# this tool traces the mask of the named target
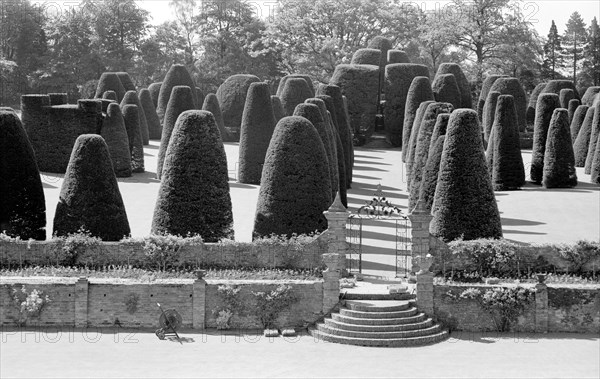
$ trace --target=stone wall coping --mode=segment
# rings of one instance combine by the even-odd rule
[[[462,288],[471,287],[485,288],[504,287],[515,287],[534,288],[539,283],[500,283],[496,284],[476,283],[464,283],[442,284],[435,284],[434,282],[434,287],[458,287]],[[549,288],[567,288],[571,289],[594,290],[600,290],[600,284],[584,284],[562,283],[543,283]]]
[[[254,279],[207,279],[206,281],[208,285],[223,284],[231,284],[235,285],[252,284],[262,284],[266,285],[277,284],[310,284],[323,283],[323,280],[310,280],[288,279],[277,280],[273,279],[268,280]]]
[[[192,285],[196,279],[159,279],[152,281],[145,281],[136,279],[114,278],[88,278],[89,284],[118,285]],[[0,277],[0,285],[5,284],[37,284],[41,285],[64,284],[76,284],[79,278],[77,277],[49,277],[45,276],[33,277],[21,277],[16,276],[12,277]],[[309,280],[291,279],[279,280],[271,279],[267,280],[255,279],[250,280],[218,279],[209,279],[205,282],[210,285],[227,284],[241,285],[248,284],[262,284],[266,285],[277,284],[310,284],[323,283],[323,280]]]

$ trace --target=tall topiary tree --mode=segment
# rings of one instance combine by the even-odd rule
[[[581,104],[589,106],[592,106],[595,97],[599,92],[600,94],[600,86],[590,86],[592,87],[588,87],[581,99]]]
[[[222,114],[225,127],[228,132],[229,141],[238,141],[242,118],[244,108],[248,89],[250,85],[255,82],[260,82],[259,78],[253,75],[239,74],[228,77],[219,87],[216,93]]]
[[[561,108],[568,109],[569,105],[569,102],[573,99],[575,99],[575,95],[573,89],[569,88],[564,88],[559,91],[559,99]]]
[[[499,213],[490,178],[487,172],[482,142],[476,112],[468,109],[458,109],[451,114],[448,124],[440,166],[437,185],[432,210],[433,218],[430,228],[432,234],[441,238],[446,241],[451,241],[461,237],[467,240],[483,238],[502,238],[502,230]]]
[[[382,59],[382,54],[381,50],[372,48],[363,48],[355,51],[352,57],[351,64],[360,64],[375,65],[379,67]]]
[[[431,211],[438,179],[439,170],[445,138],[445,134],[436,137],[438,138],[434,141],[432,138],[432,147],[425,165],[421,181],[421,186],[419,192],[419,201],[427,212]]]
[[[379,73],[381,82],[383,83],[385,74],[385,68],[388,63],[390,63],[388,60],[388,52],[392,49],[393,45],[392,41],[388,38],[383,36],[377,36],[368,42],[367,48],[372,49],[376,49],[380,51],[380,55],[381,59],[375,64],[379,67]],[[390,62],[393,63],[409,63],[410,61],[405,62]]]
[[[568,108],[569,122],[571,123],[575,114],[576,110],[580,105],[580,101],[577,99],[572,99],[569,101]]]
[[[118,241],[131,234],[126,212],[113,169],[107,145],[101,136],[92,134],[78,136],[76,141],[64,179],[59,198],[54,219],[54,235],[63,236],[83,230],[89,231],[91,235],[106,241]],[[135,107],[131,104],[126,107]]]
[[[538,102],[536,108],[536,112],[534,126],[534,131],[532,153],[530,173],[530,178],[533,183],[541,183],[543,175],[544,156],[547,136],[551,118],[554,110],[560,106],[558,94],[548,93],[541,93],[538,98]]]
[[[526,111],[526,120],[527,126],[533,127],[535,119],[537,102],[539,95],[544,89],[547,83],[543,82],[536,85],[530,96],[528,104]]]
[[[526,125],[526,114],[527,100],[525,92],[518,79],[510,77],[503,77],[496,80],[490,89],[490,91],[497,91],[501,94],[512,95],[514,99],[519,129],[520,132],[525,131]]]
[[[141,173],[145,171],[143,146],[141,133],[139,123],[139,111],[136,105],[128,104],[122,107],[122,112],[126,130],[127,132],[131,158],[131,167],[133,173]]]
[[[485,103],[490,90],[490,89],[496,80],[502,77],[507,77],[504,75],[490,75],[483,81],[477,105],[477,111],[480,123],[483,118],[483,112]],[[533,124],[533,118],[531,122]],[[535,108],[535,103],[534,106]]]
[[[200,109],[204,103],[205,97],[204,93],[201,88],[197,87],[195,87],[195,91],[197,100],[197,108]]]
[[[162,126],[159,119],[154,105],[149,90],[144,88],[140,90],[139,97],[140,102],[146,119],[148,130],[148,135],[149,139],[156,140],[160,140],[162,132]]]
[[[489,145],[489,141],[491,134],[492,128],[495,118],[495,113],[497,106],[497,100],[501,94],[497,91],[492,91],[488,93],[488,95],[484,107],[483,112],[482,125],[485,143]]]
[[[594,115],[596,108],[591,106],[587,111],[585,117],[573,146],[574,150],[575,162],[575,167],[584,167],[588,152],[593,126],[593,121]]]
[[[452,74],[442,74],[436,76],[432,84],[432,89],[434,96],[435,100],[439,102],[447,102],[452,104],[454,108],[460,108],[461,104],[461,95],[459,87],[454,75]]]
[[[273,234],[290,236],[295,233],[308,233],[325,230],[328,224],[322,213],[330,206],[331,185],[329,180],[324,180],[329,174],[325,149],[316,130],[309,121],[302,117],[292,116],[281,119],[276,127],[268,149],[262,176],[253,233],[254,238]]]
[[[152,233],[167,233],[175,235],[200,235],[205,242],[216,242],[225,238],[233,238],[233,225],[232,206],[228,181],[227,161],[220,135],[213,116],[209,111],[190,110],[182,113],[178,119],[170,139],[164,164],[161,183],[152,223]]]
[[[386,102],[384,110],[385,129],[390,142],[394,147],[398,147],[402,146],[404,151],[405,143],[404,141],[410,138],[410,131],[404,132],[405,127],[412,127],[405,124],[405,109],[408,93],[414,78],[420,76],[429,77],[429,69],[423,65],[407,63],[396,63],[394,64],[388,64],[385,69],[384,82],[384,91]]]
[[[143,145],[149,145],[149,134],[148,127],[145,115],[144,110],[138,97],[136,91],[127,91],[120,104],[122,108],[127,104],[136,105],[139,112],[138,116]]]
[[[280,79],[276,93],[276,96],[280,98],[283,90],[286,84],[287,80],[294,78],[299,78],[304,79],[307,83],[311,92],[312,96],[310,97],[314,96],[316,92],[314,86],[312,78],[308,75],[296,74],[291,74],[285,76]]]
[[[23,240],[33,239],[40,240],[45,240],[46,236],[46,210],[44,192],[34,152],[19,118],[13,109],[0,109],[0,179],[0,227],[0,231],[12,237],[19,237]]]
[[[120,107],[117,103],[113,103],[108,106],[101,133],[107,145],[113,167],[114,172],[117,177],[130,177],[132,173],[131,153],[127,131],[123,115]]]
[[[162,82],[156,82],[149,85],[148,87],[155,109],[158,105],[158,99],[160,91],[161,85],[162,87]]]
[[[114,91],[117,96],[117,101],[121,101],[126,92],[126,91],[117,74],[113,72],[103,72],[98,81],[96,92],[94,98],[101,98],[106,91]]]
[[[280,99],[285,115],[288,116],[292,116],[296,106],[312,96],[310,89],[305,79],[296,77],[294,78],[289,78],[286,82],[281,92]]]
[[[102,99],[117,101],[117,95],[115,91],[110,90],[103,93],[105,94],[102,95]]]
[[[549,128],[544,159],[543,178],[542,182],[545,188],[569,188],[577,185],[577,179],[574,161],[574,154],[570,134],[567,109],[559,108],[554,110]]]
[[[434,99],[433,93],[431,89],[431,84],[428,77],[424,76],[417,76],[412,81],[409,88],[406,99],[403,124],[402,139],[402,161],[406,162],[410,137],[416,113],[421,103],[425,101],[433,101]]]
[[[179,115],[185,111],[195,109],[192,94],[191,88],[187,86],[174,86],[172,91],[164,118],[161,140],[157,160],[157,178],[161,180],[163,165],[172,132]]]
[[[405,51],[399,50],[388,50],[387,55],[387,63],[389,64],[402,63],[411,63],[410,59],[406,53]]]
[[[212,113],[214,117],[222,139],[224,141],[228,141],[229,137],[226,129],[224,124],[223,117],[216,94],[210,93],[204,98],[204,102],[201,109]]]
[[[588,150],[584,167],[584,174],[591,174],[591,166],[596,147],[597,142],[600,135],[600,107],[595,107],[594,114],[592,120],[592,130],[589,143]]]
[[[271,101],[274,114],[275,118],[277,122],[282,118],[284,117],[284,112],[283,107],[279,98],[278,96],[272,95],[271,97]]]
[[[542,93],[553,93],[559,95],[562,89],[569,89],[573,90],[575,97],[573,98],[581,99],[575,85],[571,80],[550,80],[546,85],[542,91]]]
[[[267,149],[276,124],[271,102],[271,97],[268,84],[264,82],[257,82],[250,85],[243,114],[240,134],[239,155],[238,180],[241,183],[252,184],[260,184],[261,175]]]
[[[408,188],[410,189],[412,177],[410,174],[412,170],[412,166],[414,162],[415,151],[416,149],[417,139],[424,115],[428,106],[434,103],[434,101],[426,101],[422,102],[417,111],[411,130],[411,134],[407,148],[408,150],[406,160],[406,176]]]
[[[583,123],[586,116],[587,110],[590,108],[586,105],[581,105],[577,107],[577,108],[574,114],[570,125],[571,139],[575,142]]]
[[[459,89],[460,97],[460,101],[459,108],[473,108],[471,92],[471,86],[462,69],[459,64],[453,63],[442,63],[438,68],[436,76],[446,74],[453,74],[456,80]]]
[[[194,109],[199,108],[200,104],[198,104],[197,94],[194,87],[196,87],[192,78],[184,65],[176,64],[171,66],[164,79],[160,87],[159,95],[157,103],[157,113],[164,127],[164,120],[170,98],[172,94],[172,89],[176,86],[188,86],[191,92]]]
[[[116,74],[119,78],[122,84],[125,89],[125,91],[137,91],[136,87],[132,80],[130,76],[127,72],[116,72]]]
[[[520,147],[519,136],[514,99],[511,95],[502,95],[498,98],[495,119],[492,130],[493,136],[491,139],[492,157],[491,177],[493,189],[497,191],[514,190],[522,187],[525,183],[525,172]]]
[[[598,142],[596,145],[596,149],[593,158],[591,168],[591,182],[596,184],[600,184],[600,145]]]

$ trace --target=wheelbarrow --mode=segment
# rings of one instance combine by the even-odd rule
[[[161,340],[163,340],[168,336],[175,336],[180,343],[182,344],[181,340],[176,330],[181,327],[182,323],[182,318],[180,314],[174,309],[170,309],[164,310],[158,302],[157,305],[161,311],[161,314],[159,318],[159,324],[160,328],[155,331],[156,336]]]

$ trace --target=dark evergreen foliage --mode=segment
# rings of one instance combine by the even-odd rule
[[[131,158],[131,167],[133,173],[141,173],[145,171],[144,160],[144,155],[142,139],[139,120],[139,110],[136,105],[131,104],[127,104],[121,108],[125,125],[127,132]]]
[[[581,104],[581,102],[577,99],[572,99],[569,101],[568,108],[569,122],[571,123],[575,114],[576,110]]]
[[[460,101],[459,108],[473,108],[471,92],[471,86],[462,69],[459,64],[453,63],[442,63],[439,67],[436,76],[447,74],[453,74],[457,83],[459,89],[460,97]]]
[[[372,49],[376,49],[380,51],[380,55],[381,59],[377,62],[372,64],[379,66],[379,73],[382,84],[383,83],[385,72],[385,68],[388,63],[390,63],[388,59],[388,52],[392,49],[393,45],[392,41],[388,38],[383,36],[375,36],[368,44],[367,48]],[[409,61],[405,62],[390,62],[393,63],[409,63]]]
[[[285,81],[285,84],[281,92],[280,99],[285,115],[288,116],[292,116],[296,106],[312,96],[310,89],[305,79],[297,77],[292,77]]]
[[[477,111],[480,123],[483,119],[483,112],[485,103],[490,90],[490,89],[496,80],[502,77],[507,77],[504,75],[490,75],[483,81],[477,105]],[[533,118],[531,122],[533,124]]]
[[[108,99],[101,99],[101,109],[102,113],[106,114],[109,105],[113,103],[116,103],[116,101]],[[101,127],[99,131],[98,129],[96,134],[99,134],[101,130]]]
[[[407,145],[406,168],[406,176],[408,188],[410,188],[412,177],[410,174],[414,162],[414,158],[416,147],[417,139],[424,115],[427,108],[430,104],[434,103],[434,101],[423,101],[420,105],[416,113],[411,130],[411,134]]]
[[[117,101],[120,102],[125,94],[126,91],[117,74],[113,72],[103,72],[98,81],[96,92],[94,98],[101,98],[103,94],[107,91],[114,91],[117,96]]]
[[[200,104],[198,104],[197,94],[194,87],[196,87],[192,78],[184,65],[176,64],[171,66],[164,79],[160,87],[159,96],[157,102],[157,113],[164,127],[164,120],[170,98],[172,94],[172,89],[176,86],[188,86],[190,89],[194,106],[194,109],[199,108]]]
[[[564,88],[559,91],[559,99],[561,108],[568,109],[569,107],[569,102],[573,99],[575,99],[575,95],[573,90],[569,88]]]
[[[404,63],[411,63],[409,58],[405,51],[399,50],[388,50],[387,55],[387,64]]]
[[[263,166],[266,154],[276,123],[271,101],[271,97],[268,84],[264,82],[257,82],[251,84],[248,91],[242,119],[240,134],[239,153],[238,180],[241,183],[252,184],[260,184]]]
[[[578,136],[578,134],[583,124],[587,112],[589,108],[587,105],[581,105],[577,107],[577,108],[573,116],[570,126],[571,139],[575,142]]]
[[[488,95],[483,110],[482,125],[485,143],[489,145],[489,141],[491,134],[492,127],[495,119],[495,113],[497,106],[497,99],[501,94],[497,91],[492,91],[488,93]]]
[[[90,134],[78,136],[75,144],[64,179],[59,198],[54,219],[54,233],[59,236],[63,236],[83,230],[89,231],[92,236],[98,237],[105,241],[118,241],[131,234],[126,212],[113,169],[107,145],[101,136]],[[127,104],[126,108],[135,106]]]
[[[127,72],[116,72],[116,74],[119,78],[126,92],[127,91],[137,91],[136,87],[132,80],[130,76]]]
[[[445,139],[445,134],[443,134],[438,136],[436,140],[432,140],[432,146],[430,149],[428,157],[424,168],[419,193],[419,200],[421,204],[427,212],[430,212],[432,207],[438,178],[439,170]],[[446,118],[447,123],[448,118]]]
[[[468,109],[458,109],[452,113],[448,123],[432,210],[433,218],[430,228],[432,234],[441,238],[445,241],[451,241],[461,237],[465,240],[484,238],[502,238],[502,230],[499,213],[491,182],[486,167],[482,141],[476,112]]]
[[[50,104],[51,106],[68,104],[68,94],[66,93],[48,93],[49,98],[50,100]]]
[[[519,129],[520,132],[525,131],[526,125],[526,118],[527,98],[524,90],[517,78],[507,77],[497,79],[489,90],[492,91],[497,91],[504,95],[512,95],[514,99]]]
[[[120,107],[117,103],[113,103],[108,106],[101,133],[107,145],[113,167],[114,172],[117,177],[130,177],[132,174],[131,153],[127,130],[125,126],[125,121]]]
[[[197,87],[195,87],[195,91],[197,100],[197,109],[200,109],[204,103],[205,97],[204,93],[201,88]]]
[[[259,78],[253,75],[241,74],[228,77],[223,84],[221,84],[216,93],[217,98],[219,103],[223,118],[224,125],[228,133],[228,139],[224,141],[239,141],[239,134],[241,126],[242,116],[244,108],[248,89],[250,85],[255,82],[260,82]]]
[[[592,106],[595,97],[599,92],[600,94],[600,86],[590,86],[592,87],[588,87],[581,99],[581,104],[589,106]]]
[[[452,104],[454,108],[460,108],[461,104],[461,95],[459,87],[455,77],[453,74],[442,74],[436,76],[432,84],[432,89],[434,96],[435,100],[439,102],[447,102]]]
[[[554,110],[560,106],[559,98],[557,94],[549,93],[541,93],[538,98],[535,117],[533,142],[530,175],[530,180],[534,183],[541,183],[543,175],[544,156],[549,125]]]
[[[329,174],[325,149],[316,130],[309,121],[302,117],[292,116],[281,119],[276,127],[268,149],[262,176],[253,233],[254,238],[273,234],[290,236],[294,233],[298,234],[324,231],[328,227],[323,213],[330,206],[331,190],[330,180],[324,180]]]
[[[138,118],[139,118],[140,129],[143,145],[149,145],[149,133],[147,121],[145,115],[144,109],[142,106],[139,98],[136,91],[127,91],[120,104],[122,108],[128,104],[136,105],[139,112]]]
[[[573,146],[574,151],[575,163],[575,167],[584,167],[588,152],[593,126],[593,121],[594,115],[596,108],[591,106],[587,111],[585,117],[578,134]]]
[[[295,74],[291,74],[285,76],[280,79],[276,93],[277,97],[281,98],[281,94],[284,88],[287,81],[288,80],[292,78],[299,78],[304,79],[307,83],[311,92],[311,97],[315,95],[316,92],[315,89],[312,78],[308,75]]]
[[[584,168],[584,174],[591,174],[591,167],[596,147],[597,142],[600,135],[600,107],[595,107],[594,114],[592,120],[592,125],[589,144],[586,158]]]
[[[402,139],[402,161],[406,162],[410,137],[416,113],[421,103],[425,101],[433,101],[434,99],[433,93],[431,89],[431,84],[429,78],[425,76],[417,76],[412,81],[407,94],[404,112]]]
[[[0,109],[0,179],[0,227],[0,231],[12,237],[19,237],[23,240],[33,239],[40,240],[46,240],[46,213],[45,198],[42,184],[34,152],[29,141],[26,133],[16,113],[11,109]]]
[[[161,85],[162,87],[162,82],[157,82],[150,84],[148,87],[152,100],[153,103],[155,107],[155,109],[158,105],[158,101]]]
[[[148,135],[149,139],[156,140],[160,140],[162,132],[162,126],[151,97],[149,90],[144,88],[140,90],[139,95],[139,99],[146,119],[148,130]]]
[[[382,59],[382,54],[381,50],[372,48],[362,48],[355,51],[352,57],[351,64],[362,64],[375,65],[379,67]]]
[[[115,91],[110,90],[105,92],[104,92],[102,96],[102,99],[117,101],[117,95]]]
[[[434,145],[438,139],[438,137],[446,134],[446,131],[450,114],[446,113],[443,113],[438,115],[433,131],[431,138],[431,141],[429,147],[429,151],[433,150]]]
[[[271,96],[271,101],[274,114],[277,123],[281,118],[285,117],[284,115],[284,111],[280,100],[278,96],[274,95]]]
[[[152,223],[152,233],[166,233],[183,236],[190,235],[200,235],[205,242],[217,242],[222,239],[233,238],[233,219],[229,185],[226,155],[220,135],[213,116],[210,112],[199,110],[190,110],[182,113],[178,118],[169,143],[163,169],[161,183]]]
[[[226,129],[224,124],[223,117],[216,94],[210,92],[204,99],[204,103],[201,109],[212,113],[220,133],[221,137],[223,141],[228,141],[229,137]]]
[[[549,128],[544,159],[543,178],[542,182],[545,188],[569,188],[577,185],[577,179],[574,158],[573,146],[571,141],[570,134],[567,110],[562,108],[556,108],[553,113]]]
[[[543,89],[542,93],[553,93],[559,95],[562,89],[569,89],[573,90],[575,97],[573,98],[581,99],[575,85],[571,80],[550,80]]]
[[[188,86],[174,86],[172,92],[164,117],[161,139],[157,160],[157,178],[161,180],[163,165],[166,155],[166,153],[172,133],[179,115],[185,111],[195,109],[192,94],[192,89]]]
[[[600,184],[600,143],[597,143],[591,166],[591,182],[596,184]]]
[[[547,83],[543,82],[538,84],[531,93],[526,111],[526,120],[527,126],[533,127],[535,120],[537,101],[539,95],[544,89]]]

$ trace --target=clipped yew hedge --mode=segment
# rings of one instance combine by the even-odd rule
[[[212,113],[220,133],[221,137],[223,141],[228,141],[229,139],[228,133],[226,129],[224,124],[223,117],[216,94],[210,92],[205,98],[201,109]]]
[[[544,157],[549,126],[554,110],[560,107],[559,97],[557,94],[549,93],[541,93],[538,98],[534,126],[534,131],[532,153],[530,172],[530,178],[532,182],[537,184],[541,183],[543,175]]]
[[[570,188],[577,185],[577,179],[573,146],[571,142],[567,110],[562,108],[556,108],[553,113],[549,128],[544,159],[543,177],[542,182],[543,186],[547,188]]]
[[[430,213],[433,202],[438,179],[439,170],[445,139],[445,133],[432,140],[432,145],[424,168],[419,191],[419,200],[425,211]],[[449,119],[449,115],[446,116],[445,123]],[[443,115],[439,115],[440,119]]]
[[[571,89],[576,97],[574,98],[580,99],[580,97],[575,85],[574,85],[573,81],[569,80],[550,80],[546,85],[542,91],[542,93],[553,93],[559,95],[562,89]]]
[[[131,91],[127,91],[120,104],[122,108],[128,104],[136,105],[139,113],[138,118],[139,118],[140,130],[142,138],[143,145],[149,145],[149,135],[148,126],[144,110],[142,106],[139,98],[136,91],[132,90]]]
[[[145,167],[143,145],[139,119],[139,110],[137,106],[132,104],[126,104],[122,109],[123,117],[128,137],[131,159],[131,167],[133,173],[141,173],[145,171]]]
[[[395,50],[388,50],[387,55],[387,64],[404,63],[411,63],[410,59],[406,53],[406,52],[401,50],[397,50],[393,49]]]
[[[575,95],[573,89],[569,88],[564,88],[559,91],[559,99],[561,108],[569,109],[569,102],[573,99],[575,99]]]
[[[581,105],[581,102],[577,99],[571,99],[569,102],[567,109],[568,109],[569,122],[572,122],[574,116],[577,108]]]
[[[194,109],[199,108],[197,94],[195,90],[196,87],[192,78],[184,65],[176,64],[171,66],[164,79],[161,85],[157,102],[157,113],[160,120],[164,123],[165,116],[172,93],[172,89],[176,86],[186,86],[190,87],[194,106]]]
[[[435,77],[432,85],[432,89],[434,96],[435,100],[439,102],[447,102],[452,104],[454,108],[461,108],[461,95],[457,80],[453,74],[440,74]]]
[[[362,48],[355,51],[352,57],[351,64],[363,64],[380,66],[382,58],[382,51],[378,49],[372,48]]]
[[[594,114],[592,120],[592,130],[590,135],[590,139],[587,153],[584,168],[584,174],[591,174],[591,166],[596,147],[600,134],[600,106],[595,108]]]
[[[274,115],[277,122],[282,118],[284,117],[284,112],[283,107],[280,100],[278,96],[274,95],[271,96],[271,101]]]
[[[537,102],[539,95],[544,89],[547,83],[543,82],[536,85],[530,96],[528,104],[526,111],[526,118],[527,126],[533,127],[535,119]]]
[[[575,165],[577,167],[584,167],[587,158],[589,146],[591,140],[591,136],[593,127],[593,121],[596,108],[595,107],[591,107],[587,109],[585,117],[573,146],[574,147]]]
[[[260,82],[259,78],[253,75],[243,74],[239,74],[228,77],[219,87],[216,93],[223,117],[224,126],[228,132],[229,138],[227,141],[238,141],[242,118],[244,108],[248,89],[250,85],[255,82]]]
[[[160,140],[162,132],[162,126],[151,97],[149,90],[144,88],[140,90],[139,94],[139,98],[147,124],[148,131],[148,135],[149,139],[156,140]]]
[[[435,103],[434,101],[423,101],[420,105],[417,111],[413,124],[409,141],[407,145],[406,167],[407,175],[407,183],[410,189],[410,185],[412,178],[410,174],[414,161],[417,139],[424,115],[429,105]]]
[[[155,109],[158,105],[158,99],[160,91],[161,85],[162,87],[162,82],[156,82],[149,85],[148,88],[149,91],[152,99],[153,105],[154,103]]]
[[[592,106],[595,97],[599,92],[600,94],[600,86],[590,86],[592,87],[588,87],[581,99],[581,104],[589,106]]]
[[[126,92],[126,90],[123,85],[117,73],[111,72],[105,72],[100,75],[97,86],[94,98],[101,98],[106,91],[114,91],[117,96],[117,101],[120,102],[123,98]]]
[[[127,131],[123,115],[120,107],[117,103],[113,103],[108,106],[101,133],[107,145],[114,171],[117,177],[130,177],[132,174],[131,153]]]
[[[495,81],[489,91],[497,91],[504,95],[512,95],[514,99],[515,107],[517,114],[517,119],[520,132],[524,132],[527,124],[526,119],[527,98],[524,90],[520,82],[517,78],[509,77],[502,77]]]
[[[307,99],[313,96],[313,95],[307,82],[304,78],[296,77],[291,77],[286,80],[283,88],[279,96],[285,116],[292,116],[297,105],[303,103]]]
[[[456,80],[459,89],[460,97],[460,103],[458,107],[463,108],[473,108],[471,92],[471,86],[462,69],[459,64],[453,63],[442,63],[439,67],[436,76],[446,74],[453,74]]]
[[[586,114],[589,108],[587,105],[579,105],[576,110],[574,114],[570,125],[571,139],[575,143],[586,116]]]
[[[280,79],[276,93],[276,96],[280,98],[283,90],[286,84],[287,80],[294,78],[300,78],[305,80],[308,85],[311,92],[311,97],[315,95],[316,92],[315,89],[312,78],[308,75],[296,74],[292,74],[284,76]]]
[[[502,77],[506,77],[506,75],[488,75],[484,81],[483,81],[481,90],[479,96],[477,106],[477,111],[480,123],[483,118],[483,112],[485,103],[490,90],[492,86],[496,80]],[[533,124],[533,118],[532,121]],[[535,103],[534,106],[535,108]]]
[[[497,106],[497,101],[501,93],[496,91],[489,92],[483,109],[482,126],[485,144],[489,144],[489,140],[490,138],[493,125],[495,118],[495,114]]]
[[[429,78],[425,76],[416,76],[411,83],[407,95],[404,113],[402,137],[402,161],[406,162],[408,150],[407,146],[408,146],[416,113],[421,103],[425,101],[433,101],[434,98]]]

